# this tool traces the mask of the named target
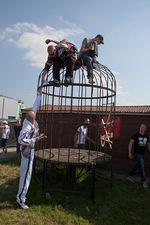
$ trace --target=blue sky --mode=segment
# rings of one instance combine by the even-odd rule
[[[62,0],[55,1],[47,0],[4,0],[0,0],[0,62],[0,94],[10,97],[22,100],[27,107],[32,106],[36,95],[36,91],[38,76],[43,68],[47,58],[47,56],[45,40],[48,38],[60,40],[65,38],[74,43],[80,48],[82,41],[85,37],[93,38],[98,34],[102,34],[104,38],[104,45],[99,45],[99,59],[100,63],[108,67],[114,73],[117,83],[117,105],[150,105],[149,95],[150,93],[149,80],[150,38],[150,30],[149,26],[150,16],[150,1],[148,0],[97,0],[93,1],[85,0],[76,1]]]

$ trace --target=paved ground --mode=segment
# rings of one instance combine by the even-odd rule
[[[16,153],[16,147],[11,147],[13,148],[7,148],[7,153],[3,154],[1,154],[2,153],[2,149],[0,149],[0,154],[0,159],[3,158],[17,154]]]

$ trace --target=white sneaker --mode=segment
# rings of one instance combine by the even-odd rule
[[[89,83],[91,84],[95,83],[95,82],[92,77],[89,77]]]
[[[5,154],[5,151],[4,151],[0,154]]]
[[[132,182],[134,182],[134,180],[132,176],[128,176],[127,179]]]
[[[20,208],[24,209],[28,209],[29,207],[23,203],[19,202],[21,201],[17,199],[16,202],[16,203]]]
[[[146,188],[147,188],[147,181],[143,181],[143,187]]]

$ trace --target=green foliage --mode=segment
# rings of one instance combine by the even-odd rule
[[[15,198],[17,193],[19,180],[20,161],[14,157],[15,158],[0,159],[0,224],[36,224],[43,225],[47,224],[54,225],[52,224],[71,225],[123,225],[121,224],[130,225],[148,225],[150,220],[149,205],[150,193],[149,188],[143,188],[140,182],[130,183],[129,181],[115,178],[113,187],[110,189],[109,183],[102,179],[96,179],[96,183],[95,202],[93,203],[90,199],[89,194],[86,194],[56,191],[43,191],[39,183],[33,176],[27,196],[27,203],[29,207],[29,210],[25,210],[19,209],[15,203]],[[47,187],[54,189],[73,190],[89,192],[90,186],[90,173],[87,173],[83,176],[75,184],[68,184],[67,179],[67,171],[65,166],[53,166],[49,165],[47,180]],[[42,164],[38,163],[37,165],[36,172],[39,178],[42,179]],[[50,192],[50,199],[46,199],[46,192]],[[90,209],[89,213],[86,209],[86,205]]]

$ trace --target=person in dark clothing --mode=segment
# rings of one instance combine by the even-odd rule
[[[79,52],[78,57],[79,60],[83,60],[85,65],[86,65],[87,69],[87,78],[89,79],[89,83],[92,84],[96,82],[93,80],[92,67],[92,63],[98,63],[98,45],[103,44],[104,44],[104,39],[102,35],[98,34],[95,38],[89,39],[91,38],[84,38],[83,42],[82,43],[81,48]]]
[[[147,187],[147,183],[146,179],[144,166],[145,152],[147,145],[150,152],[150,142],[149,138],[147,134],[145,134],[146,129],[146,125],[145,124],[141,124],[140,127],[139,132],[133,135],[129,143],[129,159],[133,159],[133,157],[132,152],[131,154],[133,143],[134,145],[134,154],[136,161],[136,163],[129,175],[128,178],[131,182],[134,182],[133,177],[136,173],[138,169],[140,169],[140,173],[143,186],[143,187]]]
[[[19,119],[18,119],[16,124],[13,129],[12,138],[14,138],[14,134],[15,135],[17,147],[17,152],[16,150],[17,154],[18,154],[20,150],[20,146],[18,142],[18,137],[20,133],[21,129],[21,123]]]
[[[43,85],[45,76],[53,64],[53,76],[54,80],[49,82],[56,85],[59,86],[60,82],[60,68],[64,68],[62,67],[66,66],[66,71],[64,83],[72,83],[72,79],[74,66],[74,63],[77,59],[77,51],[78,53],[77,47],[73,44],[65,40],[63,41],[56,41],[47,39],[46,42],[47,44],[52,41],[57,44],[56,46],[52,45],[49,45],[47,49],[48,55],[48,59],[45,65],[42,76],[41,85]]]

